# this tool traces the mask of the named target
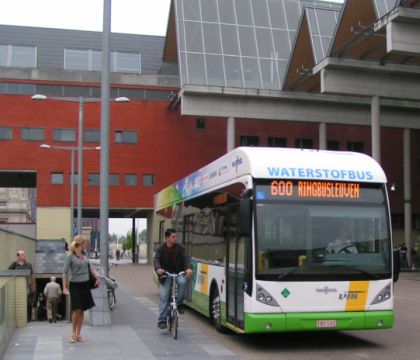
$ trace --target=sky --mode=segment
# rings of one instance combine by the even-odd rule
[[[7,25],[15,25],[71,29],[98,31],[102,31],[103,11],[103,0],[0,0],[0,24]],[[112,0],[111,32],[165,36],[169,14],[170,0]],[[345,0],[329,0],[336,2],[342,2]]]
[[[131,233],[132,227],[132,219],[109,219],[109,228],[108,230],[109,234],[126,235],[129,230]],[[142,230],[146,229],[147,225],[146,219],[137,219],[136,221],[136,225],[137,231],[139,234]]]
[[[103,0],[0,0],[0,24],[7,25],[15,25],[71,29],[98,31],[102,31],[103,11]],[[137,34],[158,35],[162,36],[166,35],[166,30],[169,13],[170,0],[112,0],[111,31],[115,32]]]

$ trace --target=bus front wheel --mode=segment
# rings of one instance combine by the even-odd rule
[[[214,287],[212,292],[211,301],[211,320],[213,325],[218,332],[225,332],[225,328],[222,326],[221,319],[221,302],[219,293],[218,288]]]

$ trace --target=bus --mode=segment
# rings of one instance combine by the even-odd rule
[[[239,147],[164,189],[155,195],[153,228],[156,243],[164,241],[164,229],[175,228],[178,234],[178,241],[183,244],[192,260],[193,274],[185,304],[208,317],[219,332],[229,329],[239,333],[257,333],[336,330],[384,329],[393,327],[393,309],[394,283],[399,271],[393,249],[386,176],[379,164],[370,157],[362,153],[282,148]]]

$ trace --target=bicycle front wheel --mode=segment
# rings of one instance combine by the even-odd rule
[[[172,316],[171,328],[174,340],[175,339],[177,339],[178,331],[178,315],[176,311],[175,311]]]
[[[116,300],[115,298],[115,294],[113,290],[109,289],[108,290],[107,292],[108,300],[109,309],[112,310],[114,309]]]

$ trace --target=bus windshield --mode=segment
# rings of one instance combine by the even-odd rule
[[[389,220],[387,214],[388,207],[383,184],[373,184],[305,181],[296,180],[290,181],[270,181],[258,182],[255,189],[256,209],[256,279],[276,281],[365,280],[391,278],[391,242],[389,232]]]

